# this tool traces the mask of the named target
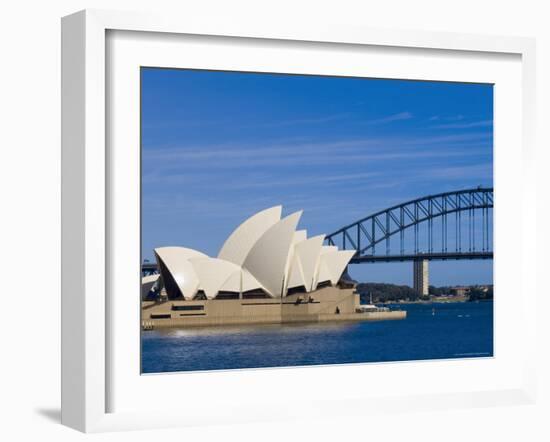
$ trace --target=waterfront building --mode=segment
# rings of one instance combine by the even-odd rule
[[[306,230],[296,230],[302,212],[297,212],[281,219],[282,206],[276,206],[257,213],[238,226],[225,242],[216,257],[211,257],[199,251],[184,247],[161,247],[154,250],[159,274],[146,276],[142,282],[142,300],[142,318],[145,326],[173,326],[308,321],[366,319],[366,313],[359,306],[359,295],[355,289],[355,283],[341,278],[355,252],[324,245],[324,234],[308,238]],[[384,312],[368,312],[379,314]]]
[[[451,287],[450,290],[451,295],[455,296],[462,297],[466,296],[469,292],[470,291],[470,287],[461,286],[457,286],[455,287]]]

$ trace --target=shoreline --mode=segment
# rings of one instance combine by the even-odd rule
[[[419,304],[444,304],[465,303],[488,302],[493,302],[495,299],[490,299],[470,301],[469,299],[434,299],[436,300],[423,301],[425,300],[411,301],[401,301],[387,302],[373,303],[379,305],[392,305],[396,306],[400,305]]]

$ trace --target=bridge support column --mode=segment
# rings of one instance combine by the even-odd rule
[[[425,296],[429,295],[429,273],[428,260],[424,259],[421,259],[413,261],[413,287],[416,293],[420,296]]]

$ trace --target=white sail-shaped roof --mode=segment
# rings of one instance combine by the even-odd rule
[[[296,230],[293,236],[293,243],[294,245],[307,239],[307,230]]]
[[[236,228],[231,235],[227,238],[218,255],[218,258],[232,262],[240,266],[243,265],[250,251],[254,245],[267,230],[281,220],[282,206],[276,206],[262,211],[249,218]]]
[[[319,269],[319,274],[317,280],[318,283],[330,280],[333,285],[338,283],[339,280],[349,262],[355,253],[355,250],[345,250],[343,251],[336,251],[324,253],[320,256]]]
[[[326,261],[319,259],[319,260],[314,279],[313,287],[314,291],[317,288],[318,284],[322,282],[331,281],[331,272],[330,272],[328,267]]]
[[[307,238],[307,230],[298,230],[294,232],[291,246],[289,250],[289,253],[285,270],[285,274],[286,288],[298,287],[299,286],[304,285],[302,273],[300,269],[294,269],[294,266],[299,266],[299,262],[297,262],[295,256],[294,252],[296,244],[305,241]]]
[[[335,252],[339,249],[338,248],[337,246],[322,246],[321,252],[320,253],[321,255],[333,252]]]
[[[331,273],[329,269],[324,260],[321,260],[321,256],[331,253],[335,253],[339,249],[335,246],[324,246],[324,244],[321,248],[318,260],[317,260],[314,278],[313,286],[313,290],[316,289],[318,284],[322,282],[331,281]]]
[[[252,274],[245,269],[240,269],[240,271],[231,275],[222,285],[218,291],[226,291],[230,292],[243,293],[248,291],[262,289],[260,290],[265,290]]]
[[[302,267],[298,257],[295,253],[289,266],[288,274],[287,288],[291,288],[303,286],[307,288],[306,281],[304,280],[304,276],[302,271]]]
[[[264,210],[249,218],[236,229],[227,240],[220,251],[218,258],[211,258],[199,251],[182,247],[162,247],[155,250],[163,282],[170,297],[178,298],[181,294],[185,299],[193,299],[199,290],[203,291],[208,299],[214,299],[220,291],[226,292],[243,293],[260,289],[274,297],[285,296],[288,290],[303,286],[307,292],[317,289],[320,283],[329,281],[333,284],[337,284],[348,263],[354,255],[354,251],[338,251],[337,246],[323,246],[324,234],[308,239],[306,230],[295,231],[302,212],[297,212],[281,220],[281,205]]]
[[[287,266],[287,262],[295,230],[303,211],[299,211],[288,216],[269,228],[256,242],[251,249],[243,265],[262,285],[269,294],[275,297],[280,297],[283,290],[283,283]]]
[[[173,261],[187,260],[191,258],[200,257],[208,257],[208,255],[194,249],[184,247],[174,246],[170,246],[168,247],[160,247],[155,249],[154,251],[161,256],[166,259]],[[167,264],[165,260],[165,264]]]
[[[260,282],[247,270],[246,269],[242,269],[242,292],[245,292],[253,290],[261,289],[267,292]]]
[[[224,291],[237,293],[241,293],[241,289],[242,269],[240,272],[234,273],[220,286],[219,291]]]
[[[141,286],[141,291],[142,299],[147,296],[148,293],[155,287],[158,282],[160,275],[158,274],[152,274],[154,275],[149,275],[142,277]]]
[[[170,273],[181,293],[185,299],[192,299],[195,295],[199,286],[199,278],[193,266],[189,260],[191,258],[209,258],[203,253],[192,249],[181,247],[162,247],[155,249],[155,253],[162,263]],[[162,266],[161,271],[162,274]]]
[[[298,258],[302,272],[305,287],[308,292],[314,289],[315,278],[318,267],[319,259],[325,236],[324,235],[320,235],[308,239],[295,245],[294,252]]]
[[[219,259],[206,257],[208,258],[191,258],[190,260],[199,278],[199,289],[204,291],[205,294],[208,299],[213,299],[226,281],[233,275],[240,276],[241,268],[233,263]]]

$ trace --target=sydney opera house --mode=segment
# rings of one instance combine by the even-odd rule
[[[216,257],[211,257],[199,251],[183,247],[162,247],[155,249],[158,273],[143,277],[142,282],[142,322],[144,327],[183,326],[340,320],[371,319],[374,313],[378,313],[378,319],[391,318],[383,312],[366,312],[361,308],[354,284],[342,277],[355,251],[340,251],[334,246],[323,245],[324,234],[308,238],[306,230],[296,230],[302,212],[297,212],[281,219],[282,206],[276,206],[257,213],[238,226],[227,239]]]

